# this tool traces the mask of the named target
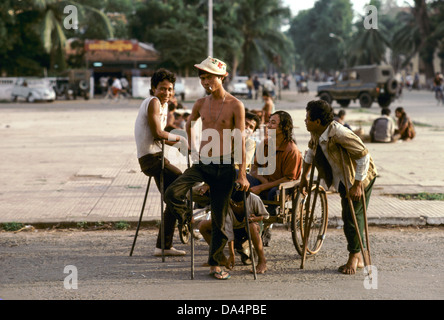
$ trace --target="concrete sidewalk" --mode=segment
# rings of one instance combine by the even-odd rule
[[[3,154],[0,166],[0,223],[19,222],[26,224],[50,224],[88,222],[138,221],[148,178],[140,172],[136,156],[132,132],[134,120],[141,101],[132,101],[130,105],[103,106],[100,101],[91,100],[87,102],[56,102],[50,105],[1,104],[0,145]],[[429,192],[443,193],[444,187],[444,178],[439,166],[443,159],[444,129],[434,124],[417,128],[418,136],[411,142],[386,145],[373,143],[368,146],[377,166],[379,174],[369,205],[368,216],[370,225],[444,225],[444,201],[399,200],[394,194]],[[295,133],[299,147],[303,152],[307,147],[308,135],[303,124],[306,101],[312,99],[314,95],[294,98],[288,93],[287,101],[278,101],[275,109],[287,109],[292,115],[296,126]],[[160,220],[160,195],[153,179],[150,190],[143,221]],[[348,121],[355,124],[359,121],[367,132],[370,121],[379,115],[379,107],[375,106],[365,114],[352,105],[348,110]],[[329,222],[331,226],[342,225],[339,194],[330,194],[328,198],[329,208]],[[430,116],[433,120],[439,122],[438,115],[444,120],[442,109],[437,114],[430,102]],[[414,110],[417,97],[412,95],[410,104],[402,103],[409,114],[409,106]],[[244,104],[250,108],[259,108],[260,102],[248,101]],[[435,149],[433,153],[429,152],[432,141]],[[429,110],[423,107],[421,115]]]

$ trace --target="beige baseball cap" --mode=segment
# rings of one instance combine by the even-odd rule
[[[227,67],[226,63],[218,59],[208,56],[206,59],[199,64],[195,64],[194,66],[199,69],[215,75],[226,76],[228,75],[228,72],[226,71]]]

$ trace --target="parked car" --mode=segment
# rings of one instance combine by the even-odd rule
[[[228,90],[232,95],[239,96],[248,96],[248,87],[246,83],[249,77],[245,76],[236,76],[238,77],[234,77],[230,84],[228,86]]]
[[[42,101],[46,101],[51,102],[55,100],[56,96],[55,91],[42,79],[31,79],[19,78],[14,85],[11,93],[11,97],[13,101],[17,101],[18,97],[26,99],[29,102]]]
[[[335,100],[343,107],[347,107],[351,100],[358,100],[362,108],[370,108],[375,99],[381,107],[388,107],[391,103],[395,99],[399,84],[395,78],[393,68],[388,65],[381,66],[373,65],[368,66],[358,66],[342,71],[337,81],[332,84],[318,86],[318,92],[317,96],[321,99],[331,103]]]

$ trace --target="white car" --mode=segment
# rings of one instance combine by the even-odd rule
[[[27,102],[44,101],[53,102],[56,98],[56,94],[53,88],[46,84],[44,80],[38,79],[29,79],[19,78],[16,82],[13,88],[11,93],[11,97],[13,101],[17,101],[18,97],[24,98]]]
[[[244,76],[239,76],[234,78],[233,78],[232,82],[229,85],[229,91],[232,95],[243,96],[248,96],[248,87],[246,83],[248,79],[248,77]]]

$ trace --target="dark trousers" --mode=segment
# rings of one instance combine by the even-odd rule
[[[187,193],[194,184],[203,181],[210,186],[211,201],[211,209],[212,229],[208,263],[211,267],[223,264],[225,258],[223,251],[228,239],[225,233],[225,221],[228,209],[230,197],[234,187],[235,177],[235,169],[233,164],[206,164],[198,163],[188,169],[167,188],[165,195],[165,199],[167,206],[173,210],[179,220],[179,223],[185,220],[187,215],[191,214],[185,200]]]
[[[144,156],[139,159],[139,163],[142,171],[145,175],[153,177],[159,191],[160,191],[161,160],[161,153],[154,154],[151,154]],[[170,208],[167,204],[164,210],[164,221],[165,243],[165,249],[170,249],[172,246],[173,239],[176,221],[176,217]],[[164,161],[164,192],[182,173],[178,168],[173,165],[165,158]],[[161,248],[161,229],[159,229],[156,245],[157,248]]]
[[[351,253],[357,253],[361,251],[360,246],[358,234],[355,227],[352,212],[349,205],[348,200],[346,196],[346,190],[344,184],[340,181],[339,188],[339,192],[341,199],[342,213],[342,217],[344,224],[344,233],[348,244],[346,249]],[[352,201],[358,224],[359,230],[364,246],[366,246],[365,242],[365,238],[363,237],[364,231],[364,223],[365,225],[363,210],[362,199],[359,201]],[[365,189],[366,208],[367,210],[368,206],[373,186],[376,178],[374,178]]]

